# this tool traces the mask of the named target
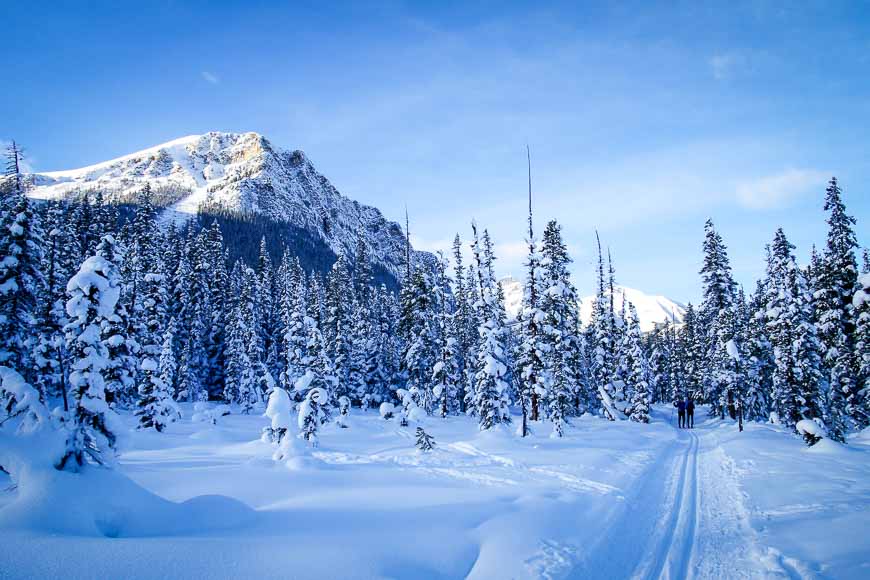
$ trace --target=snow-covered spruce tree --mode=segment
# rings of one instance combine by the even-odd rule
[[[256,363],[250,355],[258,356],[262,353],[257,326],[259,320],[255,303],[256,279],[254,271],[244,265],[238,272],[240,294],[236,297],[230,323],[226,358],[226,377],[225,398],[231,403],[238,404],[243,413],[250,413],[254,405],[261,400],[255,367]]]
[[[633,304],[629,303],[629,313],[627,319],[627,328],[624,348],[628,365],[628,373],[626,377],[626,381],[630,388],[632,395],[628,412],[630,420],[643,423],[649,423],[650,401],[651,394],[650,383],[650,373],[648,361],[642,345],[642,338],[636,309]]]
[[[370,386],[369,391],[376,403],[394,400],[394,392],[400,383],[398,338],[397,337],[398,303],[394,294],[388,291],[382,284],[378,293],[376,316],[377,326],[374,330],[373,338],[376,342],[376,350],[372,351],[374,356],[369,365]]]
[[[369,349],[373,347],[370,339],[371,329],[371,312],[368,302],[368,295],[361,296],[357,294],[352,307],[353,314],[349,334],[347,373],[347,396],[353,401],[360,403],[368,390],[367,363],[370,357]]]
[[[320,388],[312,388],[308,392],[305,398],[299,407],[297,424],[300,431],[299,437],[305,440],[309,446],[314,447],[318,446],[318,432],[322,424],[328,421],[328,414],[325,410],[329,396],[325,390]]]
[[[858,268],[855,253],[858,246],[854,231],[855,219],[847,214],[841,191],[836,178],[832,178],[826,190],[824,209],[829,212],[827,242],[813,281],[813,293],[816,325],[824,348],[823,357],[831,388],[840,392],[831,401],[843,398],[849,421],[858,428],[863,428],[870,424],[870,412],[855,380],[857,370],[854,358],[855,328],[852,300],[857,287]]]
[[[106,402],[105,375],[110,363],[108,346],[101,333],[115,312],[121,294],[117,276],[117,267],[100,254],[86,260],[67,285],[68,301],[66,307],[70,321],[65,328],[67,347],[71,361],[71,369],[69,380],[72,397],[72,415],[68,421],[69,430],[65,450],[57,465],[57,469],[77,471],[89,461],[98,464],[110,463],[114,456],[116,436],[113,424],[114,414]]]
[[[781,423],[793,429],[801,419],[821,419],[820,388],[823,383],[820,353],[821,349],[812,320],[812,305],[804,274],[797,265],[791,251],[793,247],[779,228],[776,233],[771,249],[770,278],[767,282],[769,299],[767,309],[768,325],[775,363],[772,379],[773,388],[771,404]]]
[[[45,216],[45,248],[43,254],[42,270],[45,282],[42,293],[39,297],[39,327],[38,342],[34,355],[34,368],[38,389],[47,398],[62,397],[64,401],[64,410],[68,412],[68,401],[66,397],[66,356],[63,329],[67,322],[65,310],[65,286],[72,274],[71,267],[71,239],[64,214],[65,210],[65,202],[45,202],[49,204]]]
[[[160,236],[156,221],[156,210],[152,204],[152,193],[148,183],[137,196],[137,204],[132,221],[127,223],[123,229],[119,242],[120,246],[124,248],[124,258],[119,265],[121,277],[123,281],[122,301],[128,314],[131,325],[129,335],[140,347],[151,338],[146,335],[148,331],[149,316],[143,313],[144,288],[146,275],[159,273],[159,266],[157,249]],[[138,377],[134,372],[134,385],[138,386]],[[162,326],[162,319],[157,323]]]
[[[855,356],[858,371],[856,381],[860,392],[863,396],[863,404],[870,409],[870,273],[865,271],[859,278],[859,288],[853,297],[853,305],[856,323],[855,338]],[[865,263],[867,260],[867,253],[865,249]]]
[[[177,332],[177,326],[175,318],[171,317],[162,333],[161,342],[161,348],[158,363],[160,380],[166,388],[170,395],[175,392],[175,386],[177,378],[177,361],[175,347],[175,336]]]
[[[93,224],[93,214],[88,192],[86,191],[69,203],[72,205],[71,212],[71,216],[69,221],[72,227],[75,263],[80,264],[88,257],[94,254],[99,239],[95,234],[97,228]]]
[[[307,305],[306,278],[297,259],[290,265],[288,278],[285,283],[287,291],[284,295],[282,309],[284,313],[285,325],[283,337],[283,344],[285,367],[280,377],[280,383],[288,392],[292,392],[296,381],[306,373],[307,345],[306,311]]]
[[[102,189],[97,189],[94,198],[91,227],[91,231],[98,243],[104,236],[109,235],[116,238],[118,227],[118,214],[117,207],[110,200],[106,200]],[[120,269],[120,265],[116,266]]]
[[[110,269],[106,273],[114,287],[118,288],[119,296],[114,302],[114,310],[107,314],[102,322],[101,335],[106,346],[108,354],[108,360],[103,374],[107,400],[111,403],[130,405],[135,399],[134,378],[138,364],[138,354],[139,347],[134,338],[128,334],[131,324],[127,310],[121,295],[122,290],[120,272],[116,264],[121,262],[122,253],[112,235],[104,235],[96,249],[97,255],[104,258]]]
[[[615,353],[614,335],[615,325],[612,302],[608,294],[603,258],[600,240],[596,231],[596,238],[598,253],[598,260],[596,293],[592,309],[592,317],[588,332],[587,346],[590,350],[591,376],[594,387],[597,391],[602,411],[609,420],[616,420],[617,416],[613,402],[612,384]]]
[[[411,282],[402,288],[401,297],[401,313],[398,325],[398,331],[403,340],[403,349],[401,361],[401,368],[405,381],[405,389],[414,394],[416,404],[429,415],[433,410],[434,396],[432,392],[432,370],[436,362],[437,348],[435,296],[432,281],[427,270],[423,267],[413,268]]]
[[[505,341],[505,327],[501,314],[502,307],[498,303],[497,283],[493,271],[493,263],[494,257],[490,248],[482,247],[478,238],[476,225],[472,224],[473,232],[472,250],[480,298],[475,306],[481,324],[479,328],[480,342],[477,358],[477,369],[471,406],[478,418],[480,430],[486,430],[502,423],[510,422],[508,392],[509,386],[505,378],[507,373]]]
[[[670,321],[666,320],[663,325],[655,327],[648,337],[649,347],[650,384],[653,403],[663,403],[671,401],[673,392],[670,371],[672,351],[672,344],[670,340],[673,328]]]
[[[712,220],[708,219],[705,224],[705,239],[703,245],[704,260],[700,271],[703,287],[703,300],[699,311],[698,334],[703,343],[701,354],[702,382],[701,386],[704,398],[711,406],[711,415],[724,416],[727,407],[734,397],[733,393],[727,390],[726,383],[722,381],[722,376],[728,372],[730,365],[724,345],[733,338],[734,302],[736,285],[733,279],[726,247],[720,234],[716,231]]]
[[[214,221],[204,233],[202,261],[208,265],[207,281],[210,299],[209,304],[208,318],[205,322],[206,338],[205,352],[207,363],[207,371],[203,382],[210,398],[219,398],[222,394],[225,382],[226,324],[228,313],[228,298],[229,278],[226,265],[227,263],[222,234],[218,222]]]
[[[437,331],[436,335],[436,361],[432,370],[432,394],[440,415],[443,419],[458,409],[458,402],[457,395],[462,378],[457,364],[457,346],[455,322],[455,317],[448,301],[448,282],[446,274],[447,263],[445,258],[439,252],[439,258],[436,283],[432,286],[435,294]]]
[[[278,365],[280,344],[278,311],[276,307],[274,269],[264,236],[261,238],[256,276],[257,298],[260,322],[258,330],[260,337],[259,342],[263,350],[259,360],[261,365],[258,374],[262,382],[268,377],[279,376],[281,370]]]
[[[471,379],[474,360],[472,345],[475,344],[476,326],[473,322],[474,315],[469,293],[470,288],[474,283],[463,263],[461,236],[456,234],[453,244],[453,255],[454,261],[453,278],[454,319],[451,328],[456,345],[457,361],[457,368],[460,378],[457,396],[461,412],[466,412],[466,399],[471,390]]]
[[[759,281],[755,292],[750,299],[747,310],[746,333],[747,356],[745,360],[747,364],[745,394],[743,401],[744,419],[751,421],[766,421],[770,414],[770,394],[772,390],[772,373],[775,365],[773,349],[768,334],[765,297],[766,293],[764,281]]]
[[[33,353],[39,312],[38,307],[38,297],[44,290],[44,280],[41,269],[43,241],[41,227],[29,199],[22,193],[13,192],[4,202],[3,212],[0,216],[0,364],[16,369],[28,383],[34,383]]]
[[[542,329],[546,346],[543,357],[546,376],[550,377],[547,393],[547,418],[553,423],[554,435],[561,437],[567,417],[574,413],[576,395],[581,385],[580,368],[573,359],[573,354],[582,350],[578,334],[577,293],[571,282],[568,267],[571,261],[561,235],[561,227],[553,220],[546,225],[542,241],[542,284],[541,309],[544,314]]]
[[[141,304],[138,308],[141,320],[140,330],[141,375],[138,385],[138,395],[136,414],[139,418],[139,428],[153,428],[159,432],[179,417],[180,413],[172,397],[171,384],[164,381],[161,365],[163,353],[163,336],[165,313],[163,307],[166,297],[163,276],[155,273],[146,273],[141,282]]]
[[[327,278],[326,297],[326,319],[321,327],[326,343],[330,346],[329,357],[332,363],[331,373],[336,382],[334,397],[345,396],[349,393],[348,385],[349,379],[348,375],[350,352],[350,337],[353,324],[351,306],[353,302],[353,285],[347,259],[342,252],[333,266]]]
[[[696,400],[700,400],[702,387],[701,378],[703,373],[702,366],[703,357],[702,352],[704,346],[700,332],[697,311],[690,302],[686,308],[683,325],[678,334],[679,365],[680,371],[679,375],[680,385],[675,389],[676,399],[692,396]]]
[[[544,332],[544,324],[545,314],[540,307],[544,290],[544,271],[541,265],[542,257],[538,250],[533,228],[533,218],[530,192],[529,201],[528,230],[527,239],[528,253],[525,265],[527,274],[523,289],[523,302],[518,318],[521,330],[518,351],[516,358],[519,378],[519,400],[522,411],[522,424],[520,430],[523,437],[530,434],[528,421],[539,421],[540,399],[546,397],[552,377],[545,370],[544,361],[549,345]]]

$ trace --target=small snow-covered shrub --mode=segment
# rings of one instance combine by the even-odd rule
[[[281,443],[292,423],[291,417],[292,407],[292,403],[288,394],[283,388],[273,386],[272,390],[269,396],[267,407],[264,416],[271,420],[270,426],[264,427],[262,437],[264,441],[275,443]]]
[[[351,403],[350,399],[345,396],[341,396],[338,401],[339,405],[339,414],[336,420],[337,425],[342,428],[348,428],[347,420]]]
[[[194,404],[194,413],[190,419],[194,422],[207,422],[216,425],[218,418],[232,414],[229,406],[225,404],[222,404],[211,407],[207,402],[199,402]]]
[[[425,432],[423,428],[418,426],[416,429],[416,446],[420,451],[427,452],[434,450],[435,444],[434,438],[432,436]]]
[[[312,447],[316,447],[318,440],[317,434],[321,425],[329,417],[324,408],[328,399],[328,395],[324,388],[313,388],[307,393],[306,397],[299,406],[298,423],[298,427],[300,430],[299,437],[305,440]]]
[[[380,405],[379,410],[379,414],[383,419],[388,420],[395,416],[395,405],[389,402],[385,402]]]
[[[802,435],[808,446],[812,446],[827,437],[827,431],[823,423],[817,419],[804,419],[799,421],[798,421],[795,427],[798,434]]]
[[[18,372],[6,366],[0,366],[0,426],[18,417],[17,428],[18,432],[33,432],[48,422],[49,414],[45,406],[40,402],[38,391],[26,382]]]

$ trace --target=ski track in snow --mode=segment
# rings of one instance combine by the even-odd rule
[[[669,429],[667,410],[656,409],[651,427],[582,422],[576,427],[587,432],[585,451],[613,449],[612,432],[630,429],[656,443],[607,455],[578,455],[576,443],[541,439],[521,442],[502,434],[469,436],[455,423],[431,423],[442,442],[431,454],[414,451],[412,432],[363,416],[354,427],[368,434],[361,444],[312,452],[321,467],[289,473],[267,458],[271,446],[247,439],[255,418],[231,417],[225,422],[235,426],[219,438],[218,430],[189,426],[194,431],[174,445],[163,447],[164,437],[139,435],[157,445],[126,453],[124,466],[145,480],[167,486],[173,472],[183,479],[163,489],[179,501],[204,492],[230,494],[234,485],[229,481],[202,489],[205,480],[184,480],[183,472],[198,472],[210,482],[241,468],[254,469],[265,480],[238,498],[258,512],[258,519],[237,540],[293,543],[291,529],[282,529],[287,521],[303,521],[319,533],[339,534],[343,543],[384,541],[391,560],[358,550],[338,558],[345,566],[362,565],[347,577],[595,578],[670,579],[808,579],[825,577],[817,563],[806,563],[765,544],[767,538],[752,526],[752,511],[741,484],[744,472],[722,446],[718,423],[699,420],[696,430]],[[430,554],[401,550],[411,529],[431,541],[447,542],[448,550],[441,560]],[[822,504],[789,502],[764,513],[774,516],[817,512]],[[290,496],[262,492],[256,488],[277,489],[295,480],[297,488]],[[223,554],[240,567],[250,556]],[[178,537],[179,545],[196,546],[197,540]],[[332,484],[353,476],[354,487]],[[127,557],[122,544],[115,544],[119,558]],[[147,567],[129,577],[148,577]],[[463,507],[468,513],[441,510]],[[308,545],[295,556],[307,557]],[[56,540],[43,539],[49,549]],[[308,561],[306,570],[319,570]]]
[[[631,578],[637,580],[703,578],[767,579],[772,578],[808,579],[816,577],[809,568],[799,561],[784,556],[772,548],[762,548],[757,534],[750,524],[750,517],[733,462],[719,446],[708,445],[702,428],[680,432],[680,438],[637,481],[635,488],[629,491],[625,509],[617,515],[583,564],[564,577],[574,578],[602,577],[613,578]]]

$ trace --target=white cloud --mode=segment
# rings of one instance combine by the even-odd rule
[[[211,72],[207,71],[202,71],[201,74],[202,78],[207,82],[211,84],[216,85],[220,83],[219,77],[215,74]]]
[[[752,209],[767,209],[785,206],[797,198],[816,188],[823,186],[828,176],[828,172],[812,169],[799,169],[791,168],[777,174],[765,176],[754,180],[741,183],[736,187],[736,196],[739,203],[745,207]]]

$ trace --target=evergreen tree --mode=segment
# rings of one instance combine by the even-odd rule
[[[704,399],[711,405],[711,414],[723,417],[727,407],[733,410],[734,394],[731,383],[725,378],[729,376],[731,364],[724,346],[733,339],[735,315],[734,306],[736,285],[733,279],[726,248],[720,234],[716,231],[712,220],[708,219],[705,224],[705,238],[703,246],[704,260],[700,271],[703,287],[703,299],[699,313],[698,324],[700,338],[703,342],[701,358],[703,362],[701,387]]]
[[[64,204],[59,202],[49,202],[45,217],[46,232],[42,266],[45,283],[42,294],[39,298],[39,328],[38,341],[34,357],[34,368],[39,391],[47,397],[63,396],[64,410],[68,412],[68,401],[66,397],[66,378],[67,370],[65,364],[66,355],[63,331],[67,321],[64,305],[65,301],[65,284],[72,275],[70,256],[70,239],[64,212]]]
[[[866,408],[870,408],[870,273],[864,272],[859,279],[859,288],[853,298],[853,307],[855,311],[856,328],[855,335],[855,356],[858,372],[856,378],[856,382],[863,397],[863,403]]]
[[[770,395],[772,388],[772,373],[775,365],[773,349],[768,334],[765,297],[767,292],[763,281],[759,281],[755,292],[752,296],[748,306],[747,334],[746,338],[748,350],[748,355],[746,359],[748,367],[746,375],[747,381],[743,407],[746,420],[763,421],[768,419],[770,411]]]
[[[418,426],[416,429],[416,447],[423,452],[429,452],[435,449],[435,442],[433,437],[429,434],[425,432],[423,428]]]
[[[162,383],[170,394],[175,392],[177,366],[177,362],[175,348],[175,336],[177,332],[177,326],[175,318],[171,317],[162,334],[161,348],[159,358],[159,376]]]
[[[136,413],[139,418],[139,428],[153,428],[160,432],[180,415],[172,398],[171,383],[164,380],[162,360],[163,352],[165,312],[163,306],[166,300],[166,292],[162,275],[155,273],[146,273],[142,280],[142,295],[140,311],[142,322],[140,329],[141,366],[142,376],[137,388],[139,396]],[[172,380],[171,373],[167,379]]]
[[[114,301],[114,310],[106,315],[102,323],[101,335],[106,346],[108,358],[103,375],[107,401],[112,402],[119,402],[127,404],[134,400],[134,378],[138,364],[138,354],[139,346],[133,338],[127,334],[131,326],[126,306],[120,296],[121,288],[121,281],[119,269],[116,265],[120,262],[121,252],[113,236],[108,234],[103,236],[97,248],[97,256],[104,258],[109,268],[105,273],[118,290],[119,298]]]
[[[116,438],[113,413],[105,400],[106,388],[105,376],[110,362],[108,346],[103,336],[103,331],[116,310],[120,294],[116,265],[102,255],[96,255],[86,260],[67,285],[69,300],[66,306],[70,322],[65,328],[67,347],[72,363],[69,379],[73,402],[73,408],[65,450],[57,465],[57,469],[78,471],[89,461],[100,465],[113,460]]]
[[[320,426],[328,421],[328,414],[325,408],[329,399],[329,395],[324,389],[318,388],[312,388],[307,394],[303,402],[299,405],[298,422],[298,426],[300,430],[299,436],[303,439],[312,447],[316,447],[318,443],[318,433]]]
[[[6,206],[0,218],[0,365],[8,366],[19,372],[29,384],[34,382],[34,370],[33,352],[36,347],[34,338],[39,319],[38,298],[43,292],[45,283],[41,269],[43,241],[41,227],[29,200],[23,193],[14,193],[4,201]]]
[[[627,331],[625,335],[625,348],[628,364],[627,383],[632,396],[628,413],[630,420],[648,424],[649,419],[651,391],[650,386],[650,373],[649,364],[642,345],[642,338],[636,309],[633,304],[629,304],[629,314],[627,318]]]
[[[456,234],[453,244],[454,268],[453,284],[454,310],[454,316],[453,323],[450,328],[455,340],[457,356],[457,370],[460,377],[458,397],[461,412],[466,412],[466,402],[471,392],[472,379],[474,366],[476,337],[476,326],[473,307],[474,301],[472,294],[474,283],[471,276],[463,265],[460,236]]]
[[[850,421],[860,429],[870,424],[870,409],[865,404],[855,380],[857,370],[854,358],[855,328],[852,300],[857,288],[858,269],[855,251],[858,246],[854,231],[855,219],[847,214],[836,178],[832,178],[826,190],[824,209],[829,213],[827,243],[813,280],[814,302],[818,332],[824,348],[824,362],[832,389],[838,391],[832,401],[842,398],[845,402],[845,411]]]
[[[449,414],[458,409],[458,391],[462,378],[457,363],[457,346],[455,322],[455,313],[451,311],[450,304],[448,300],[449,282],[446,275],[447,264],[445,258],[439,254],[439,258],[437,270],[438,278],[434,286],[435,295],[437,328],[436,337],[436,360],[432,372],[432,394],[439,407],[439,413],[442,418],[446,418]]]
[[[577,393],[581,388],[581,369],[573,355],[580,350],[578,300],[577,293],[570,279],[568,268],[571,261],[561,235],[561,229],[555,220],[548,223],[545,229],[542,242],[542,284],[541,309],[543,313],[543,334],[546,345],[544,350],[545,372],[550,381],[547,391],[548,418],[553,423],[555,435],[561,437],[567,417],[573,414]]]
[[[476,304],[477,316],[481,323],[479,328],[480,342],[477,357],[477,368],[470,410],[478,417],[480,429],[487,430],[498,424],[511,421],[508,409],[509,402],[507,396],[509,386],[505,378],[507,373],[505,341],[505,330],[501,315],[502,306],[498,305],[498,295],[493,267],[494,258],[490,244],[481,244],[478,238],[476,227],[473,223],[473,235],[472,249],[479,293],[479,298]]]
[[[544,361],[549,345],[544,333],[545,312],[540,308],[544,290],[544,271],[541,265],[542,259],[534,236],[531,197],[530,191],[529,200],[528,231],[527,245],[529,250],[526,263],[527,275],[525,282],[522,307],[517,320],[521,326],[521,333],[517,363],[519,371],[519,400],[523,413],[521,431],[523,438],[529,434],[527,421],[539,421],[540,398],[546,397],[552,376],[545,373]]]
[[[401,296],[401,316],[397,327],[403,340],[403,349],[401,361],[401,369],[405,382],[405,387],[408,392],[414,393],[416,404],[427,413],[432,413],[435,395],[431,392],[432,382],[432,370],[436,362],[437,348],[437,338],[434,327],[437,323],[433,287],[429,274],[423,267],[413,268],[410,284],[403,286]]]
[[[615,388],[615,369],[618,363],[617,352],[617,325],[613,300],[614,275],[611,262],[609,269],[609,276],[605,278],[605,272],[600,240],[596,232],[598,252],[597,285],[595,299],[592,310],[592,317],[587,344],[590,350],[591,376],[594,387],[597,392],[602,412],[610,420],[617,420],[618,414],[614,404]]]
[[[821,348],[812,319],[812,305],[804,274],[798,267],[791,252],[793,248],[780,228],[776,233],[771,249],[770,279],[768,280],[770,301],[767,305],[768,326],[773,347],[775,364],[772,377],[773,388],[771,405],[777,413],[780,422],[792,428],[802,419],[822,419],[820,395],[823,382],[820,353]]]

